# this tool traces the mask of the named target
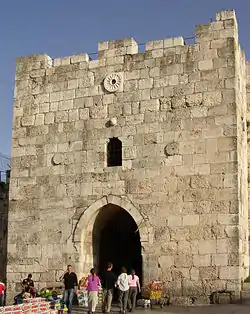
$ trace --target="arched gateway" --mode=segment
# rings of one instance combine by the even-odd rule
[[[128,269],[135,268],[139,275],[142,276],[145,266],[143,263],[145,256],[144,248],[148,245],[150,234],[147,221],[133,204],[129,201],[117,196],[110,195],[102,198],[94,203],[85,210],[76,224],[73,235],[73,244],[76,250],[75,265],[78,274],[82,275],[86,274],[93,265],[97,267],[101,270],[108,261],[114,262],[115,270],[117,273],[122,265],[126,266]]]

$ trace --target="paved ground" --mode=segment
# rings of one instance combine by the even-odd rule
[[[207,306],[191,307],[185,308],[181,307],[177,307],[167,306],[162,309],[161,309],[157,307],[156,308],[151,310],[149,309],[138,308],[132,313],[137,314],[158,314],[162,313],[175,314],[239,314],[250,314],[250,305],[209,305]],[[79,308],[75,308],[74,312],[71,314],[75,314],[86,313],[87,311]],[[117,314],[118,312],[118,308],[114,308],[112,312],[112,313]]]

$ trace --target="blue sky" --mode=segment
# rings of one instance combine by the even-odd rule
[[[0,152],[9,155],[11,144],[12,112],[15,64],[15,57],[40,53],[46,53],[53,58],[85,52],[97,52],[97,42],[107,40],[120,39],[130,36],[134,37],[139,43],[176,36],[190,37],[194,36],[195,25],[210,22],[211,17],[214,21],[216,11],[235,8],[238,19],[241,45],[250,59],[250,41],[249,36],[250,0],[212,0],[208,1],[202,0],[115,0],[104,1],[100,0],[9,0],[2,0],[0,6],[0,37],[1,41],[0,58]]]

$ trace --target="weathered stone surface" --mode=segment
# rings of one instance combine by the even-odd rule
[[[6,279],[7,253],[7,244],[8,216],[8,197],[9,187],[9,183],[7,180],[7,183],[3,182],[0,183],[0,278],[5,281]],[[15,247],[11,246],[10,245],[9,250],[15,250]],[[14,185],[18,182],[13,181],[13,185]]]
[[[26,269],[33,269],[39,286],[56,281],[65,264],[72,263],[79,276],[86,274],[98,258],[93,249],[93,231],[97,215],[106,206],[116,205],[128,211],[137,224],[141,239],[144,282],[154,279],[164,279],[166,288],[176,303],[195,303],[195,299],[206,300],[211,293],[226,287],[236,291],[241,290],[241,280],[248,275],[248,213],[247,150],[247,102],[250,67],[247,62],[248,73],[246,77],[246,62],[238,44],[237,23],[233,12],[227,11],[218,13],[216,22],[197,26],[196,43],[191,46],[185,45],[181,37],[146,43],[146,52],[138,53],[138,45],[133,38],[100,43],[98,60],[89,61],[88,54],[55,59],[53,67],[48,56],[36,56],[20,58],[17,62],[14,111],[10,197],[8,265],[8,276],[9,290],[13,292],[21,277],[26,275]],[[108,168],[108,144],[111,138],[118,138],[122,144],[122,165]]]

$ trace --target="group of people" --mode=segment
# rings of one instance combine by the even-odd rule
[[[110,262],[107,269],[103,274],[101,278],[102,282],[103,294],[103,313],[110,313],[113,296],[114,288],[118,288],[119,298],[120,313],[126,313],[127,307],[131,313],[135,307],[136,303],[136,297],[138,292],[140,292],[140,286],[139,277],[136,275],[134,269],[129,276],[125,267],[122,267],[121,274],[117,277],[112,271],[113,266]],[[92,307],[91,312],[94,312],[95,308]]]
[[[33,298],[37,296],[37,293],[34,285],[34,281],[32,279],[32,274],[28,274],[28,277],[23,280],[22,283],[22,289],[21,293],[20,293],[14,297],[14,304],[16,304],[18,303],[18,299],[22,299]]]
[[[34,285],[34,281],[32,279],[32,274],[28,274],[28,277],[22,281],[22,284],[23,292],[26,296],[27,297],[36,297],[36,291]]]
[[[34,282],[32,279],[32,274],[29,274],[27,278],[22,281],[22,292],[14,298],[14,303],[16,304],[19,296],[30,297],[35,297],[36,295],[34,284]],[[0,307],[4,306],[5,304],[5,299],[6,287],[4,283],[0,280]]]
[[[100,277],[96,274],[96,272],[94,268],[91,269],[86,281],[86,286],[88,293],[88,304],[89,314],[95,313],[98,302],[98,292],[101,286],[102,287],[103,293],[103,297],[102,310],[104,314],[109,314],[111,310],[111,306],[114,294],[115,288],[119,289],[118,290],[118,296],[119,300],[120,312],[123,314],[128,310],[132,312],[136,305],[136,301],[137,293],[140,292],[140,286],[139,277],[136,275],[134,270],[132,270],[130,275],[127,274],[127,270],[122,266],[121,273],[117,278],[116,274],[112,270],[113,266],[112,263],[109,263],[107,269],[102,273]],[[61,279],[64,281],[65,288],[64,295],[64,301],[68,308],[68,313],[71,314],[72,310],[72,305],[74,294],[74,292],[78,293],[79,284],[78,283],[76,274],[72,270],[72,266],[68,264],[67,270]]]

